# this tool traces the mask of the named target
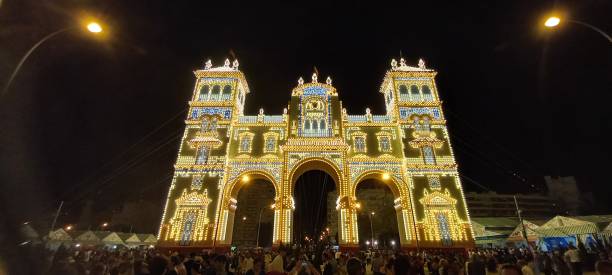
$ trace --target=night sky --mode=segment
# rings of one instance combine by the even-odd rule
[[[383,98],[377,91],[392,58],[404,57],[412,66],[421,58],[438,71],[437,82],[466,190],[528,193],[543,189],[543,175],[576,175],[582,192],[594,192],[597,204],[591,212],[611,212],[609,169],[612,151],[608,145],[611,131],[612,45],[599,34],[582,26],[567,24],[554,31],[540,29],[544,14],[555,9],[565,10],[568,15],[612,32],[609,16],[612,2],[601,0],[561,2],[547,1],[502,1],[431,3],[427,1],[401,1],[401,5],[369,1],[347,5],[309,1],[300,4],[221,1],[226,6],[212,6],[213,1],[179,1],[3,0],[0,9],[0,84],[3,88],[9,75],[28,48],[48,33],[76,23],[79,15],[88,12],[106,23],[107,39],[92,39],[76,31],[64,33],[46,42],[29,58],[7,94],[0,98],[0,220],[3,228],[12,228],[25,221],[47,223],[61,200],[66,201],[60,223],[75,222],[85,201],[93,200],[96,223],[108,218],[127,201],[147,200],[158,206],[159,215],[166,195],[194,83],[193,71],[209,58],[218,66],[227,57],[236,56],[252,90],[246,105],[246,114],[255,114],[261,106],[270,114],[281,114],[300,75],[309,80],[315,66],[322,77],[330,75],[349,114],[363,114],[367,106],[376,114],[384,113]]]

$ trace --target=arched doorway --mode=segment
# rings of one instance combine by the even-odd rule
[[[321,240],[322,233],[325,232],[325,238],[330,238],[337,241],[337,217],[335,207],[335,202],[337,195],[334,181],[330,175],[320,170],[311,170],[304,173],[297,178],[294,187],[294,195],[295,209],[293,215],[293,243],[297,243],[305,245],[314,243],[319,237]]]
[[[392,249],[399,246],[400,238],[397,218],[395,206],[395,196],[387,184],[377,179],[367,179],[358,183],[356,189],[356,198],[360,203],[360,210],[358,213],[358,233],[360,242],[360,246],[366,248],[370,247],[377,248]]]
[[[232,245],[239,247],[270,247],[272,244],[272,239],[274,219],[274,213],[270,206],[274,203],[275,195],[274,185],[270,181],[263,179],[254,179],[243,185],[238,192],[236,198],[236,209],[234,215],[234,223],[232,237]]]
[[[270,173],[266,171],[254,170],[241,173],[226,184],[224,190],[223,201],[221,202],[219,215],[217,221],[218,230],[217,235],[218,239],[216,246],[226,246],[235,245],[240,247],[271,246],[272,242],[273,226],[275,217],[271,206],[276,201],[279,188]]]
[[[329,160],[316,158],[303,160],[294,167],[289,175],[292,196],[294,202],[293,219],[293,228],[290,240],[294,243],[305,244],[313,244],[323,239],[337,244],[339,239],[338,220],[338,216],[335,208],[338,195],[341,178],[341,174],[337,166]]]

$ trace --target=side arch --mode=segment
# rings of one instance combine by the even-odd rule
[[[228,246],[232,244],[232,241],[235,217],[235,212],[237,208],[237,194],[242,188],[244,186],[255,180],[262,179],[271,183],[275,191],[274,199],[275,203],[277,201],[281,191],[280,192],[279,184],[268,171],[257,169],[252,170],[247,170],[242,172],[227,182],[223,188],[223,195],[218,208],[216,223],[218,228],[216,232],[216,238],[219,246]],[[277,214],[274,219],[275,219],[274,224],[277,224]]]
[[[224,188],[223,196],[228,196],[232,198],[235,198],[240,189],[246,184],[252,180],[263,179],[270,182],[273,186],[275,191],[275,197],[278,197],[280,193],[280,187],[278,183],[272,175],[268,171],[262,170],[256,169],[258,170],[250,170],[244,171],[239,174],[234,178],[229,181]],[[246,175],[247,179],[247,182],[244,181]]]
[[[414,245],[416,233],[414,230],[414,216],[409,187],[403,180],[396,177],[393,172],[380,169],[372,169],[363,172],[357,176],[351,184],[350,196],[356,200],[357,189],[359,184],[369,179],[375,179],[385,184],[392,192],[394,196],[394,206],[396,214],[398,230],[400,237],[400,245],[406,248],[415,246]],[[386,174],[389,178],[384,178]]]
[[[358,175],[355,179],[351,184],[350,192],[350,196],[355,197],[357,188],[360,183],[366,180],[371,179],[376,179],[382,182],[390,188],[395,198],[406,195],[407,197],[409,194],[408,188],[403,180],[399,179],[394,175],[392,171],[388,171],[377,169],[373,169],[365,171]],[[382,179],[385,174],[389,176],[389,179]]]

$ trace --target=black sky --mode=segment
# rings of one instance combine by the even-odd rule
[[[255,114],[261,106],[269,113],[281,113],[299,76],[310,76],[315,65],[322,76],[331,76],[349,113],[363,113],[368,106],[376,113],[384,113],[383,100],[377,91],[391,58],[404,57],[414,65],[420,57],[439,72],[437,82],[448,120],[453,144],[467,190],[482,191],[474,182],[499,192],[531,192],[531,184],[540,189],[543,175],[577,175],[582,192],[594,192],[600,205],[592,211],[610,211],[608,172],[612,153],[608,144],[612,115],[609,105],[612,89],[612,53],[610,43],[593,31],[569,24],[552,33],[539,30],[540,16],[555,8],[563,8],[573,17],[598,26],[610,33],[612,2],[600,0],[563,2],[543,1],[505,1],[461,2],[401,1],[402,4],[366,1],[347,4],[306,2],[298,4],[224,1],[192,1],[78,1],[5,0],[0,8],[0,84],[4,84],[23,53],[42,36],[73,23],[77,14],[88,11],[108,22],[109,38],[100,42],[76,33],[65,33],[47,42],[31,56],[6,96],[0,98],[0,181],[2,185],[1,215],[6,225],[48,218],[61,199],[67,201],[63,223],[76,219],[83,200],[94,199],[99,220],[107,217],[125,201],[144,199],[159,203],[160,214],[176,155],[186,107],[194,84],[193,70],[210,57],[216,65],[233,54],[238,58],[253,92],[247,97],[247,113]]]

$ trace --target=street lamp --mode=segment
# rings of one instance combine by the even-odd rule
[[[595,31],[600,34],[605,38],[611,43],[612,43],[612,37],[602,30],[588,23],[576,20],[570,19],[565,19],[564,22],[574,23],[575,24],[583,26]],[[544,26],[548,28],[554,28],[558,26],[561,22],[562,21],[560,17],[555,16],[551,16],[547,18],[548,19],[544,22]]]
[[[374,213],[376,212],[372,211],[369,216],[370,220],[371,234],[371,238],[373,245],[374,243],[374,238],[373,223],[372,224],[373,216],[376,214]]]
[[[257,231],[257,234],[256,247],[259,247],[259,239],[260,233],[261,219],[263,210],[267,208],[268,207],[263,207],[260,209],[259,216]],[[273,204],[271,204],[269,208],[273,210],[275,207],[275,205]],[[307,235],[306,238],[308,238]]]
[[[20,60],[17,66],[12,73],[0,96],[6,94],[12,82],[18,73],[20,69],[29,56],[42,44],[46,41],[53,37],[57,36],[59,34],[72,30],[81,28],[78,26],[71,26],[56,31],[49,34],[45,36],[32,46]],[[103,29],[99,22],[94,21],[90,21],[85,25],[85,29],[90,33],[97,34],[102,33]]]
[[[560,22],[560,18],[559,18],[555,16],[551,16],[545,21],[544,25],[547,27],[551,28],[557,26]]]

